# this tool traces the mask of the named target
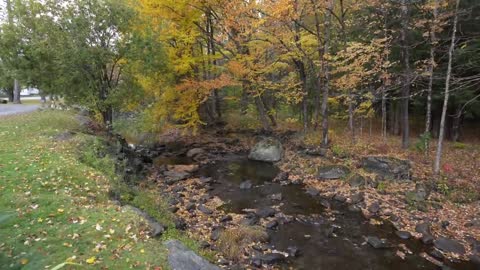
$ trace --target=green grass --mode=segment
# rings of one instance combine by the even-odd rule
[[[77,266],[67,265],[63,269],[153,269],[156,265],[166,269],[166,254],[160,242],[168,238],[181,239],[188,246],[197,250],[197,244],[175,229],[169,229],[161,239],[152,239],[147,237],[145,223],[132,213],[124,212],[109,200],[108,193],[114,182],[113,163],[108,156],[99,157],[92,154],[92,145],[100,145],[98,139],[82,133],[73,114],[67,112],[46,111],[0,118],[0,269],[50,269],[66,261],[81,264]],[[152,193],[143,190],[137,192],[132,202],[152,215],[170,225],[172,217],[167,214],[161,200]],[[66,131],[79,132],[70,141],[55,141],[52,137]]]

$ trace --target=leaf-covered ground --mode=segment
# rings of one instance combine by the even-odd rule
[[[74,115],[66,112],[45,111],[27,114],[0,118],[0,269],[52,269],[67,262],[63,269],[165,269],[165,251],[162,247],[161,240],[171,237],[176,238],[181,237],[175,231],[169,232],[161,239],[148,238],[146,224],[133,213],[121,211],[121,207],[109,200],[108,193],[113,175],[113,164],[108,161],[90,160],[104,165],[102,171],[88,166],[86,160],[80,161],[78,147],[93,136],[82,134]],[[75,135],[65,140],[59,140],[57,136],[67,131],[75,131]],[[82,152],[90,151],[84,148]]]

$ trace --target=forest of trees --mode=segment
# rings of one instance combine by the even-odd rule
[[[153,129],[169,123],[193,130],[203,126],[223,124],[230,113],[246,116],[253,115],[265,130],[271,130],[288,117],[299,121],[304,132],[319,130],[323,147],[329,144],[329,124],[335,120],[345,120],[354,141],[359,123],[379,119],[382,136],[402,135],[402,147],[408,148],[411,143],[410,127],[413,121],[423,121],[423,138],[428,149],[430,137],[438,137],[439,161],[443,137],[456,141],[461,139],[462,124],[480,119],[480,3],[476,0],[258,0],[26,0],[6,0],[3,10],[4,17],[0,31],[0,86],[13,98],[19,84],[38,87],[46,95],[61,96],[68,102],[89,108],[106,125],[112,124],[114,112],[139,111],[149,119]]]

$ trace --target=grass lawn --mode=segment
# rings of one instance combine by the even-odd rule
[[[73,113],[53,111],[45,111],[0,118],[0,269],[52,269],[61,264],[67,262],[62,269],[166,269],[166,254],[160,242],[168,238],[179,238],[192,248],[196,250],[196,243],[172,228],[160,239],[148,238],[146,224],[133,213],[121,211],[121,208],[110,201],[107,194],[112,184],[113,168],[96,169],[79,160],[79,146],[85,145],[85,141],[91,140],[93,136],[79,133],[69,140],[59,141],[54,140],[55,135],[68,131],[81,131]],[[138,202],[137,206],[146,210],[151,209],[150,214],[170,225],[171,217],[156,209],[148,198],[155,197],[142,196],[132,200]]]

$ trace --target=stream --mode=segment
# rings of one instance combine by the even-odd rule
[[[283,186],[272,181],[279,172],[277,167],[269,163],[251,161],[241,155],[227,155],[221,160],[201,167],[196,174],[200,177],[211,177],[214,181],[208,194],[221,198],[225,203],[221,208],[227,213],[234,213],[245,214],[245,209],[277,208],[281,213],[294,217],[292,222],[281,222],[273,229],[268,229],[271,248],[285,252],[288,248],[297,247],[300,255],[296,257],[288,257],[286,262],[279,266],[285,269],[309,269],[362,270],[367,269],[376,270],[417,269],[445,269],[470,270],[477,269],[469,262],[448,263],[442,268],[435,265],[420,256],[420,253],[429,251],[429,247],[421,244],[419,240],[403,240],[396,236],[394,226],[385,224],[379,225],[372,225],[358,212],[350,212],[347,205],[331,200],[326,201],[331,210],[326,209],[325,200],[318,196],[314,197],[306,193],[303,185],[289,185]],[[173,156],[156,159],[155,164],[174,164],[178,165],[192,163],[186,158]],[[388,248],[374,248],[365,241],[368,236],[373,236],[387,240]],[[248,189],[240,189],[240,184],[248,179],[253,185]],[[405,259],[400,258],[396,253],[400,250],[407,253]],[[403,245],[412,251],[411,255],[398,245]],[[281,194],[281,200],[271,198],[275,194]]]

